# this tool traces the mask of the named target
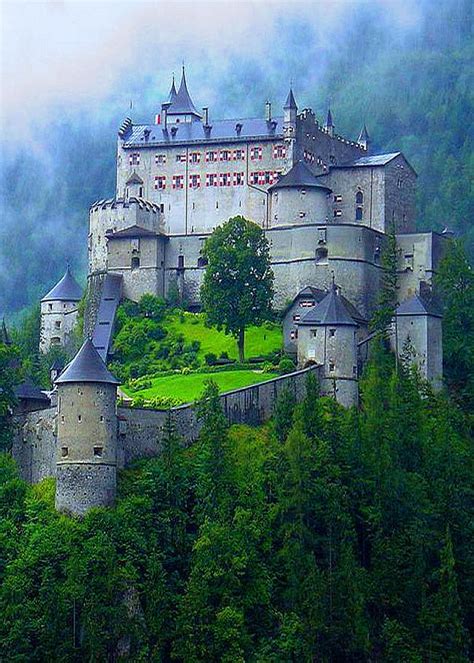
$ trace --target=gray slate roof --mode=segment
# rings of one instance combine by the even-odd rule
[[[370,156],[361,157],[353,161],[345,163],[339,165],[331,166],[331,168],[361,167],[382,166],[386,165],[396,157],[403,153],[399,152],[396,152],[394,153],[382,154]]]
[[[410,298],[403,301],[396,310],[396,316],[406,316],[429,315],[436,317],[442,317],[442,314],[434,303],[423,298],[418,294],[416,294]]]
[[[168,115],[187,114],[191,114],[200,118],[201,116],[196,109],[192,101],[189,93],[187,87],[185,72],[183,67],[181,82],[178,92],[173,96],[173,92],[174,80],[170,95],[170,105],[168,109]]]
[[[14,392],[15,396],[20,400],[35,400],[42,401],[46,404],[50,404],[50,399],[40,388],[35,385],[31,379],[27,379],[26,381],[15,387]]]
[[[82,290],[78,283],[75,280],[71,273],[69,266],[68,266],[64,275],[60,281],[43,297],[41,301],[65,301],[78,302],[82,297]]]
[[[110,231],[106,231],[106,237],[110,240],[118,238],[121,239],[127,238],[150,237],[158,237],[157,233],[142,227],[136,224],[116,232]]]
[[[143,184],[143,180],[142,179],[135,171],[126,182],[127,186],[129,184],[137,183],[135,184]]]
[[[359,143],[364,142],[366,142],[370,140],[370,138],[367,128],[365,123],[360,133],[358,140]]]
[[[174,136],[169,125],[166,130],[163,125],[133,125],[123,144],[124,148],[128,147],[185,144],[192,143],[233,142],[246,142],[250,139],[260,140],[269,139],[283,139],[283,117],[273,117],[270,122],[262,118],[216,120],[212,122],[210,130],[205,130],[203,123],[198,121],[182,123],[172,126],[177,130]],[[151,132],[146,143],[144,133],[147,129]],[[236,125],[241,125],[240,133],[237,133]]]
[[[268,189],[273,190],[281,188],[292,187],[303,187],[308,188],[310,187],[319,188],[331,193],[331,189],[326,186],[321,184],[305,164],[300,160],[285,174],[279,178],[279,180]]]
[[[297,105],[294,96],[293,92],[291,86],[284,106],[284,109],[297,109]]]
[[[333,325],[340,325],[357,327],[357,324],[348,311],[343,300],[336,290],[335,286],[332,286],[329,292],[322,301],[309,311],[297,324],[300,325],[322,326]]]
[[[121,384],[108,370],[104,362],[101,358],[90,339],[87,339],[84,343],[79,351],[74,358],[68,365],[60,377],[56,380],[56,384],[90,382],[116,384]]]

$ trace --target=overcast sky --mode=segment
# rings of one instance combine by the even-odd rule
[[[186,63],[191,92],[199,85],[197,104],[217,102],[225,86],[225,78],[230,68],[235,72],[241,59],[280,74],[286,88],[293,64],[311,58],[307,64],[307,82],[296,81],[300,86],[313,83],[323,63],[318,58],[344,30],[352,12],[365,5],[380,5],[392,17],[394,28],[405,28],[416,22],[418,16],[411,0],[325,0],[321,2],[245,2],[217,0],[213,2],[88,2],[80,0],[59,2],[26,2],[18,1],[0,3],[1,37],[1,97],[3,138],[14,127],[21,127],[26,136],[32,124],[46,120],[51,112],[61,108],[65,111],[110,103],[126,110],[132,97],[139,113],[142,87],[144,95],[156,94],[157,105],[169,88],[171,71],[179,71],[182,61]],[[301,35],[300,41],[291,39],[291,30]]]

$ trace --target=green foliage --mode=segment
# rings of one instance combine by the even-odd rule
[[[371,329],[387,337],[388,332],[397,304],[397,274],[398,254],[397,241],[393,228],[387,237],[387,242],[382,251],[381,262],[382,270],[381,285],[378,297],[377,307],[370,322]]]
[[[284,357],[280,360],[279,364],[278,369],[281,375],[287,374],[292,372],[295,371],[295,363],[288,357]]]
[[[473,660],[468,629],[474,622],[474,547],[472,523],[473,449],[465,414],[444,394],[433,394],[403,364],[396,367],[381,338],[361,379],[361,410],[344,410],[334,400],[320,396],[314,374],[308,373],[305,399],[297,405],[287,392],[279,400],[274,422],[259,428],[229,426],[221,408],[217,386],[209,382],[197,407],[202,431],[197,442],[186,449],[176,432],[172,412],[166,416],[161,456],[136,463],[120,474],[116,509],[94,509],[82,520],[66,518],[54,512],[52,479],[33,487],[20,480],[9,456],[0,457],[0,659],[18,661],[104,660],[281,663],[295,661],[378,661],[411,663]]]
[[[273,274],[270,264],[269,245],[262,228],[240,216],[236,216],[214,230],[211,236],[206,240],[202,252],[208,261],[201,289],[201,301],[210,323],[237,338],[240,362],[244,362],[244,341],[245,329],[251,325],[259,325],[270,316],[273,293]]]
[[[469,261],[463,244],[459,241],[452,241],[445,256],[441,262],[434,281],[439,288],[444,305],[443,314],[443,360],[444,378],[453,396],[465,408],[466,412],[473,412],[474,408],[474,271]]]
[[[16,402],[14,390],[19,383],[21,379],[19,352],[15,346],[6,344],[0,341],[0,451],[9,447],[11,442],[11,423],[9,420],[9,415]]]

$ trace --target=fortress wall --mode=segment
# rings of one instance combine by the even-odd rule
[[[420,281],[430,285],[447,246],[447,239],[442,235],[431,232],[425,233],[409,233],[397,235],[397,242],[399,249],[398,277],[399,281],[399,300],[402,301],[420,291]]]
[[[297,189],[283,187],[274,191],[270,199],[270,205],[269,224],[271,227],[282,225],[308,223],[321,224],[326,225],[328,221],[328,211],[332,198],[331,194],[324,189],[310,187],[306,188],[302,187]]]
[[[385,209],[386,231],[389,231],[392,223],[394,223],[397,233],[402,233],[413,232],[415,229],[416,213],[416,174],[402,155],[399,155],[387,164],[385,168]]]
[[[160,453],[164,428],[168,417],[172,417],[177,432],[188,445],[198,437],[200,425],[196,418],[193,405],[189,404],[167,410],[155,410],[124,407],[117,407],[118,421],[117,463],[119,468],[127,467],[134,460],[145,457],[153,457]],[[12,454],[19,466],[21,478],[31,483],[36,483],[47,477],[56,476],[56,445],[57,441],[56,418],[56,408],[50,408],[40,411],[14,416],[15,431]],[[306,369],[221,395],[222,407],[230,423],[256,425],[268,420],[272,415],[277,397],[286,388],[292,390],[297,400],[301,400],[305,394],[307,374],[312,371],[319,375],[319,368],[314,365]]]
[[[164,244],[166,240],[162,237],[142,237],[137,239],[127,238],[117,238],[109,240],[108,265],[109,271],[123,275],[123,296],[134,301],[138,301],[144,293],[153,293],[162,297],[164,293],[163,267],[164,261]],[[132,268],[132,257],[139,258],[139,268]]]
[[[103,288],[106,276],[106,272],[93,274],[88,276],[87,288],[86,305],[84,315],[84,335],[92,337],[96,322]]]

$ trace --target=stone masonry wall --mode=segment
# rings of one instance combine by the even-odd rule
[[[167,410],[156,410],[121,407],[117,408],[118,424],[117,464],[119,468],[125,467],[138,458],[155,456],[160,453],[164,427],[168,417],[172,417],[177,430],[186,444],[190,444],[197,438],[200,427],[193,408],[190,404]],[[34,484],[46,477],[56,476],[56,457],[57,435],[56,408],[49,408],[41,411],[14,416],[15,432],[12,453],[19,466],[21,478]],[[230,392],[221,395],[222,406],[230,423],[243,423],[254,425],[262,423],[271,417],[277,397],[286,388],[291,389],[298,401],[304,397],[307,375],[312,371],[318,375],[318,367],[312,367],[270,380],[266,382]]]

